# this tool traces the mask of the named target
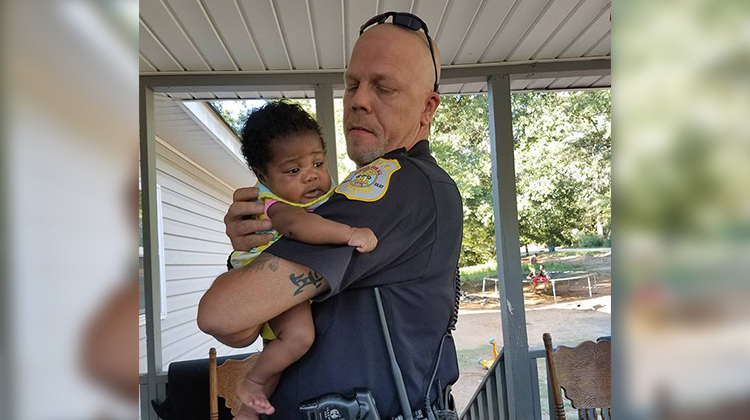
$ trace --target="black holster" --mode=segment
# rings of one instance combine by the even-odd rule
[[[438,406],[433,411],[436,417],[436,420],[458,420],[459,417],[456,408],[454,399],[452,395],[451,384],[446,387],[444,394],[439,395]]]

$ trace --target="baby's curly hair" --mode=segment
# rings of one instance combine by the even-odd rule
[[[244,123],[241,134],[242,152],[250,169],[257,174],[264,174],[267,169],[267,165],[273,158],[272,144],[277,141],[286,141],[296,134],[311,132],[317,133],[320,138],[325,153],[326,147],[325,142],[322,137],[320,126],[315,119],[306,112],[300,105],[284,101],[272,101],[251,112]]]

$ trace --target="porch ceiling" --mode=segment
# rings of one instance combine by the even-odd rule
[[[354,1],[342,0],[140,0],[140,75],[206,75],[316,73],[340,74],[345,68],[358,35],[358,26],[374,14],[389,10],[410,11],[425,19],[441,51],[444,75],[440,91],[444,93],[474,93],[487,91],[486,82],[456,77],[463,69],[483,66],[546,63],[604,62],[606,68],[588,72],[557,74],[520,74],[513,77],[512,90],[546,90],[611,87],[609,63],[611,52],[610,0],[400,0]],[[314,97],[312,89],[260,88],[228,89],[161,93],[182,100],[209,99],[296,98]],[[334,86],[334,93],[339,97],[342,92],[339,86]]]

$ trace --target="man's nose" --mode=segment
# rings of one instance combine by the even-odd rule
[[[367,112],[371,112],[371,101],[373,92],[369,84],[365,83],[360,83],[362,84],[358,85],[351,99],[351,105],[352,109],[358,109]]]

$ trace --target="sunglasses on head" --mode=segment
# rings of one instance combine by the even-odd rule
[[[360,36],[369,27],[373,25],[385,23],[388,18],[393,17],[392,23],[401,27],[414,31],[423,30],[426,36],[433,63],[435,75],[435,81],[433,91],[437,93],[439,84],[438,79],[437,65],[431,38],[429,35],[427,24],[422,19],[412,13],[390,11],[385,13],[375,16],[362,25],[359,32]]]

